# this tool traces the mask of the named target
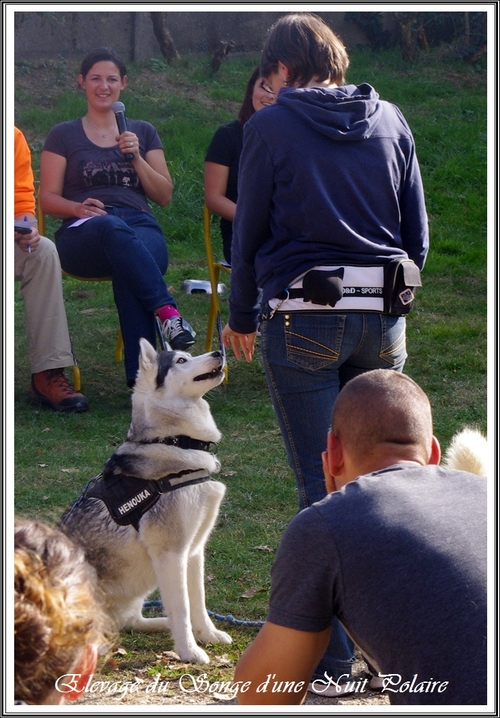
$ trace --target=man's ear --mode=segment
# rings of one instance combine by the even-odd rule
[[[64,701],[74,701],[81,697],[92,675],[95,671],[97,660],[97,651],[96,647],[92,645],[88,645],[85,649],[82,655],[74,669],[75,681],[74,690],[68,693],[64,693]]]
[[[324,471],[327,489],[328,493],[338,490],[344,484],[340,480],[345,468],[344,460],[343,447],[339,438],[330,430],[327,437],[327,451],[324,460]]]
[[[441,458],[441,450],[439,442],[437,438],[434,435],[432,438],[431,453],[430,458],[427,464],[439,465]]]
[[[343,448],[340,439],[330,430],[328,433],[327,441],[328,463],[329,470],[332,476],[339,474],[342,470],[344,466]]]

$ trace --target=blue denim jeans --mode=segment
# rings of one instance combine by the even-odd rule
[[[156,324],[153,311],[166,304],[177,305],[168,290],[163,276],[168,266],[168,248],[159,224],[151,214],[136,209],[115,207],[107,209],[108,214],[93,218],[76,227],[69,227],[67,222],[54,234],[62,268],[69,273],[83,277],[96,277],[111,276],[114,297],[117,308],[124,342],[125,368],[127,384],[132,387],[138,370],[139,341],[142,336],[156,347]]]
[[[373,313],[311,312],[276,312],[272,319],[263,319],[260,326],[262,360],[271,397],[287,452],[289,463],[296,477],[300,510],[325,497],[326,493],[321,456],[326,447],[326,438],[331,422],[332,407],[341,388],[349,379],[370,369],[385,368],[402,371],[406,357],[405,318]],[[324,677],[325,670],[333,679],[345,673],[350,674],[354,646],[335,617],[329,646],[313,677]]]

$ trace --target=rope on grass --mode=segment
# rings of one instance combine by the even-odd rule
[[[234,625],[249,627],[262,627],[265,623],[262,621],[254,621],[237,619],[230,614],[224,616],[208,610],[209,615],[219,621],[224,621]],[[152,609],[163,610],[162,602],[159,600],[149,600],[144,602],[143,607],[145,609]]]

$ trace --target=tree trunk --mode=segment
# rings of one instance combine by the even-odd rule
[[[151,12],[150,14],[153,26],[155,36],[159,43],[160,49],[168,64],[175,60],[179,59],[180,55],[177,50],[173,39],[168,29],[166,22],[166,13],[162,12]]]
[[[464,14],[465,26],[465,30],[464,35],[465,33],[464,41],[466,46],[470,46],[470,25],[469,12],[465,12]]]
[[[394,14],[398,21],[400,27],[402,56],[405,61],[413,62],[416,57],[416,38],[415,27],[416,13],[412,12],[395,12]]]
[[[233,41],[220,41],[219,45],[212,58],[211,63],[211,67],[214,72],[218,72],[222,63],[232,49],[234,48],[235,44]]]

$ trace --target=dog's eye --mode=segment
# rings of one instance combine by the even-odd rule
[[[188,362],[186,361],[188,360],[183,357],[179,357],[176,361],[176,363],[180,363],[180,364],[184,363]]]

